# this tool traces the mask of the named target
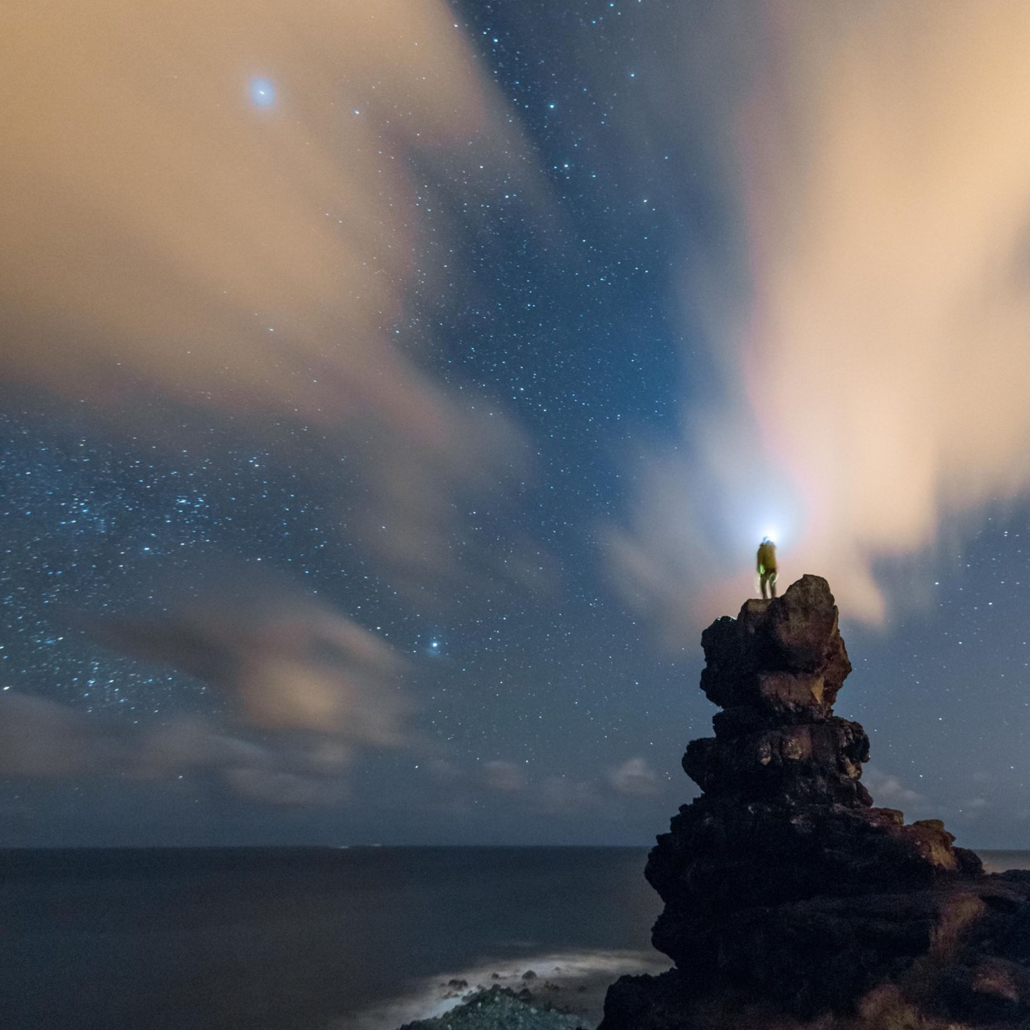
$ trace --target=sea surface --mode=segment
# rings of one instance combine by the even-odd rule
[[[403,1021],[444,1011],[462,992],[442,986],[452,979],[547,991],[555,1001],[603,997],[603,986],[625,972],[659,972],[670,963],[650,948],[648,935],[661,903],[643,878],[647,848],[420,848],[362,847],[346,849],[207,849],[0,851],[0,1028],[15,1030],[395,1030]]]
[[[394,1030],[405,1021],[442,1012],[476,984],[532,988],[558,1002],[577,1002],[597,1020],[605,985],[626,972],[661,972],[670,963],[650,948],[648,935],[661,903],[643,878],[647,848],[390,848],[358,847],[347,849],[205,849],[0,851],[0,1028],[13,1030]],[[989,869],[1030,868],[1030,851],[980,852]]]

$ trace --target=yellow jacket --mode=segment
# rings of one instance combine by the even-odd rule
[[[768,573],[776,573],[777,567],[775,544],[764,542],[758,547],[757,558],[757,569],[760,575]]]

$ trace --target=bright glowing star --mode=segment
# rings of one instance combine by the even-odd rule
[[[780,537],[778,529],[774,527],[768,527],[762,532],[761,539],[767,539],[774,543],[778,543]]]
[[[434,641],[430,644],[433,649],[437,649],[439,646],[438,642]]]
[[[273,85],[269,80],[262,78],[256,78],[251,81],[250,90],[251,97],[254,103],[260,106],[272,106],[275,102],[275,89]]]

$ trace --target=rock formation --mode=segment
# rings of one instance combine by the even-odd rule
[[[902,812],[876,807],[859,779],[870,745],[862,726],[833,715],[834,701],[851,669],[828,582],[810,574],[795,582],[780,599],[746,601],[737,619],[721,617],[701,635],[706,662],[700,688],[721,710],[713,719],[715,737],[691,741],[682,762],[685,770],[704,794],[681,809],[650,854],[645,875],[666,904],[653,929],[652,944],[673,959],[676,968],[658,977],[624,977],[609,989],[601,1030],[698,1030],[727,1026],[784,1026],[784,1020],[839,1019],[858,1026],[875,998],[912,1013],[926,1025],[1030,1026],[1030,872],[986,876],[977,855],[953,846],[953,838],[936,819],[905,824]]]

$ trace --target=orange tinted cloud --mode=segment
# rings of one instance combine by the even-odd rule
[[[1021,4],[812,4],[793,1],[727,6],[759,15],[742,24],[730,14],[697,27],[706,50],[727,55],[726,63],[696,61],[689,74],[703,81],[687,100],[704,104],[723,84],[729,115],[707,128],[737,228],[723,240],[739,257],[734,270],[723,254],[701,254],[685,280],[693,321],[703,325],[724,381],[685,411],[681,446],[647,455],[627,529],[605,531],[612,574],[627,600],[656,620],[671,644],[693,639],[697,624],[736,608],[754,590],[753,555],[763,531],[779,526],[781,572],[788,580],[808,571],[826,575],[847,614],[876,623],[884,618],[888,600],[873,571],[879,559],[932,553],[944,518],[974,511],[986,501],[1023,495],[1030,484],[1030,138],[1024,130],[1030,116],[1030,9]]]
[[[219,693],[218,714],[181,716],[147,725],[83,712],[72,706],[10,690],[0,693],[0,776],[17,779],[124,777],[173,783],[185,777],[210,777],[227,790],[258,801],[290,805],[336,804],[347,794],[349,769],[356,756],[372,750],[425,746],[408,724],[411,704],[401,685],[405,665],[390,645],[320,601],[298,594],[272,579],[250,581],[152,618],[100,620],[87,626],[101,643],[145,660],[170,666],[209,685]]]
[[[1030,141],[1024,129],[1030,118],[1030,10],[1019,4],[951,5],[915,3],[872,9],[842,32],[807,28],[804,5],[785,5],[774,38],[781,51],[787,88],[773,98],[757,94],[742,119],[741,156],[747,167],[746,207],[755,292],[744,348],[744,385],[767,449],[803,497],[809,527],[795,562],[826,570],[853,613],[879,619],[884,603],[869,567],[874,558],[930,547],[944,514],[1024,491],[1030,483],[1030,274]],[[783,146],[789,121],[804,128],[795,148]]]
[[[320,601],[279,588],[274,581],[253,581],[249,597],[228,591],[155,618],[99,620],[89,628],[100,643],[150,661],[167,664],[222,691],[240,722],[253,729],[313,733],[322,745],[332,739],[347,746],[396,747],[408,741],[404,723],[409,705],[399,686],[404,663],[384,641]]]
[[[417,333],[400,348],[393,332],[415,288],[427,289],[451,274],[425,245],[426,215],[417,163],[456,161],[472,194],[484,164],[523,152],[443,0],[380,0],[352,3],[251,0],[244,2],[98,0],[89,4],[16,0],[5,7],[0,53],[0,377],[74,398],[87,398],[106,416],[140,419],[145,409],[129,400],[154,394],[192,408],[217,408],[259,441],[289,442],[291,427],[317,427],[322,472],[338,477],[342,454],[362,500],[352,530],[401,586],[415,592],[450,562],[445,537],[457,530],[454,498],[520,474],[520,436],[495,406],[459,401],[417,364]],[[251,85],[260,78],[275,103],[256,104]],[[438,219],[433,233],[459,230]]]
[[[40,5],[15,0],[0,47],[1,132],[6,142],[0,160],[1,302],[8,318],[2,370],[74,393],[123,369],[192,400],[212,396],[336,419],[371,409],[430,427],[433,415],[415,376],[379,333],[397,313],[413,257],[415,207],[403,160],[405,146],[463,143],[485,127],[484,97],[473,65],[443,4],[394,0],[365,4],[291,4],[278,0],[216,5],[195,0],[140,6],[124,0]],[[254,106],[249,83],[258,74],[275,84],[277,102],[268,109]]]

